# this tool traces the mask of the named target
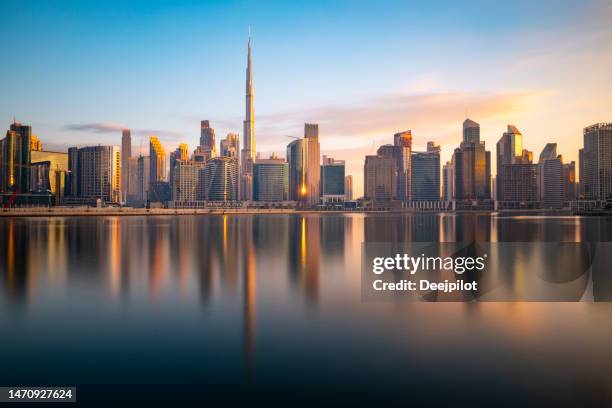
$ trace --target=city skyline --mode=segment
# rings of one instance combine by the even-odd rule
[[[301,18],[294,6],[270,5],[254,11],[244,3],[214,4],[127,3],[108,15],[94,3],[86,9],[68,1],[49,6],[37,5],[32,31],[12,30],[13,22],[0,29],[8,40],[1,47],[4,55],[26,50],[20,70],[10,65],[0,81],[5,92],[14,96],[0,101],[0,114],[6,124],[14,117],[30,125],[49,149],[98,144],[120,145],[121,129],[131,128],[134,154],[146,152],[149,135],[156,134],[167,151],[172,151],[181,143],[197,146],[199,121],[209,119],[221,139],[228,133],[240,133],[244,119],[244,55],[248,26],[253,27],[254,80],[258,88],[256,133],[258,150],[265,159],[273,152],[282,155],[287,144],[286,133],[299,137],[304,123],[319,123],[321,153],[346,161],[347,173],[354,176],[355,196],[363,195],[363,158],[399,130],[412,129],[415,150],[423,152],[429,140],[441,144],[441,163],[448,161],[460,137],[460,122],[468,116],[481,124],[482,141],[493,147],[509,122],[520,128],[528,141],[525,148],[538,153],[547,143],[556,142],[566,161],[577,161],[583,127],[609,120],[612,93],[605,74],[612,69],[611,32],[608,22],[612,8],[603,2],[557,7],[558,13],[550,13],[545,4],[519,4],[496,10],[485,4],[447,5],[449,13],[441,17],[426,4],[410,8],[393,2],[381,10],[368,10],[365,3],[326,5]],[[230,19],[232,28],[212,34],[189,23],[213,10],[220,20]],[[170,20],[190,14],[184,28],[169,30],[165,40],[153,34]],[[5,2],[1,7],[17,21],[33,4]],[[413,17],[410,28],[383,23],[400,18]],[[367,12],[373,13],[373,24],[364,30],[358,21]],[[264,22],[285,14],[288,20],[279,27],[272,27]],[[127,18],[134,18],[141,32],[120,25]],[[433,33],[421,44],[414,44],[419,30]],[[86,29],[81,39],[73,33],[98,23],[99,31]],[[306,54],[313,64],[302,64],[293,55]],[[319,23],[315,34],[307,30],[307,22]],[[124,57],[124,64],[110,63],[114,54]],[[96,13],[95,21],[72,18],[86,15]],[[385,38],[385,52],[379,48],[379,38]],[[453,69],[445,68],[449,59],[453,59]],[[103,52],[88,60],[96,50]],[[286,36],[278,38],[280,28]],[[91,50],[80,49],[90,43]],[[486,30],[488,38],[479,37]],[[331,22],[340,19],[336,28]]]

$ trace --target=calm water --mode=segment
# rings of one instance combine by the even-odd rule
[[[612,219],[563,217],[555,218],[521,217],[498,218],[487,215],[386,215],[312,215],[29,218],[0,219],[0,385],[77,385],[79,401],[112,401],[116,398],[193,401],[218,400],[237,402],[250,398],[294,402],[318,399],[328,402],[372,399],[398,402],[511,404],[528,400],[560,404],[589,403],[612,404],[612,303],[365,303],[361,301],[360,274],[361,243],[381,241],[612,241]],[[593,290],[600,299],[609,299],[612,292],[606,283]]]

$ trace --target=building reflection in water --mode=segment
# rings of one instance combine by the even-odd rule
[[[309,215],[296,216],[292,217],[289,227],[289,231],[288,238],[289,244],[287,260],[289,261],[288,268],[289,280],[293,289],[298,290],[302,290],[307,304],[314,305],[318,302],[319,296],[320,252],[320,232],[322,220],[322,216],[307,214]]]

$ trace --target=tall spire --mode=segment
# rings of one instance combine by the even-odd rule
[[[246,74],[246,109],[243,132],[244,142],[241,157],[241,198],[244,200],[252,200],[252,178],[253,164],[256,158],[255,134],[254,123],[254,94],[252,74],[252,61],[251,40],[250,29],[249,27],[248,48],[248,56]]]
[[[248,48],[248,56],[246,74],[246,111],[244,125],[244,150],[248,150],[248,154],[251,159],[255,158],[254,110],[254,93],[252,73],[252,59],[251,42],[250,29],[249,27]]]

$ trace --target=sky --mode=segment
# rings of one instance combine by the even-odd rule
[[[192,151],[199,141],[199,120],[208,119],[216,130],[217,143],[229,132],[241,133],[245,110],[245,79],[247,40],[250,26],[253,40],[253,67],[257,150],[265,157],[274,152],[284,156],[290,136],[302,136],[304,122],[319,123],[321,153],[347,162],[347,174],[354,175],[355,196],[362,195],[364,155],[373,153],[380,144],[391,143],[395,132],[412,129],[414,150],[424,150],[428,140],[442,145],[442,163],[447,161],[461,140],[461,124],[467,116],[481,124],[481,135],[492,155],[495,169],[495,144],[510,123],[524,134],[524,146],[538,156],[545,144],[554,141],[566,161],[578,159],[578,150],[582,145],[582,129],[592,123],[612,121],[612,1],[434,1],[428,2],[388,1],[309,1],[305,2],[243,1],[1,1],[0,52],[0,120],[7,129],[13,118],[30,125],[47,150],[62,150],[74,145],[120,144],[122,127],[132,128],[133,151],[148,151],[148,135],[156,134],[168,152],[184,141]]]

